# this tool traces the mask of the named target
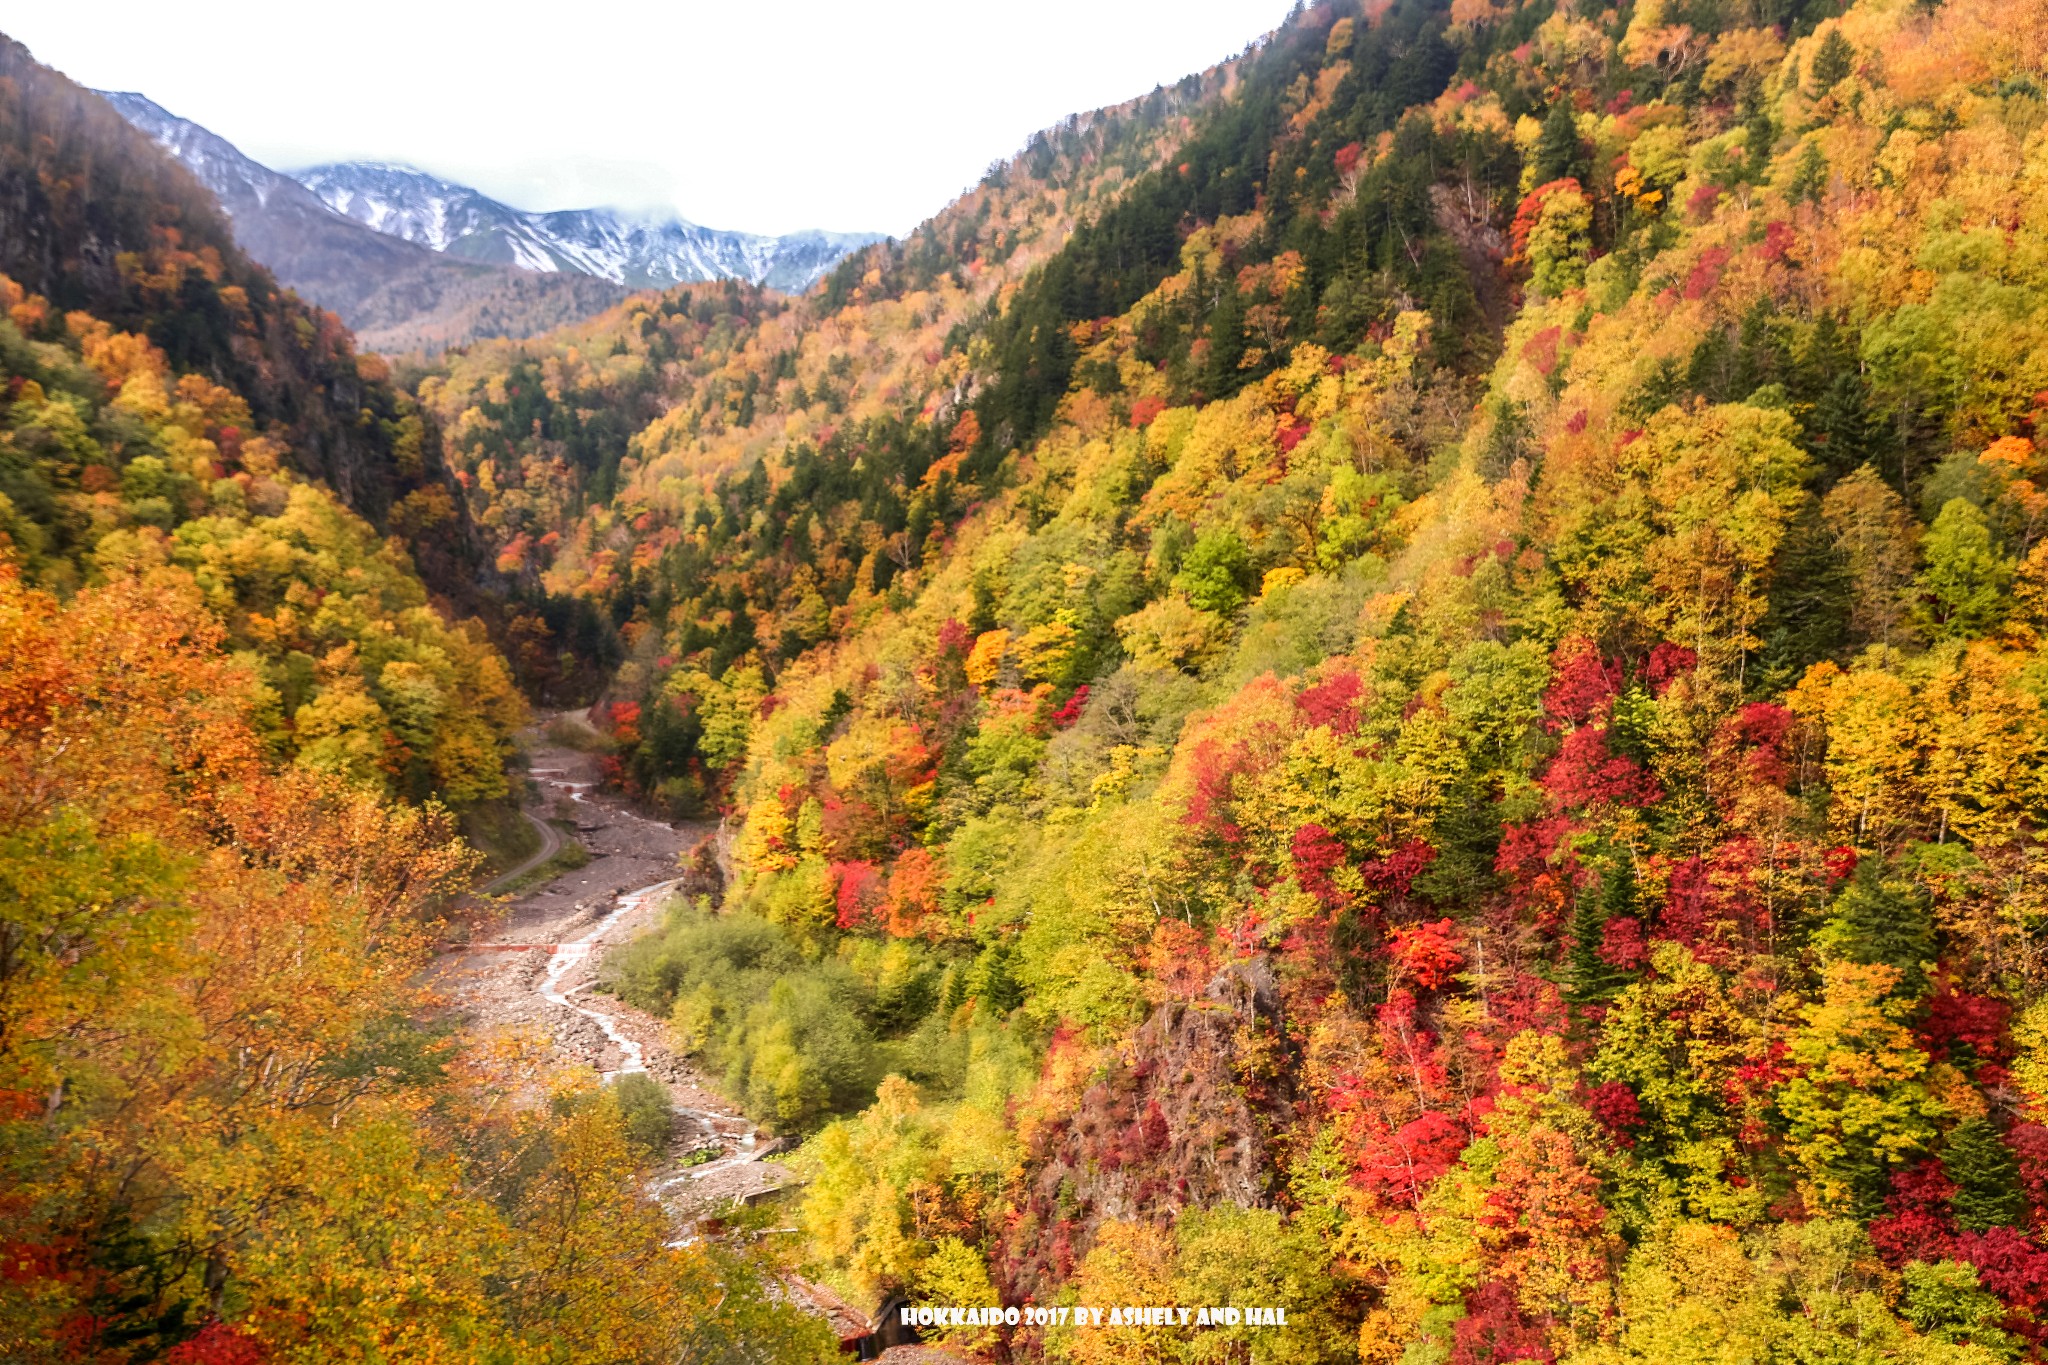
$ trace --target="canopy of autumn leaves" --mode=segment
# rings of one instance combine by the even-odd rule
[[[638,1190],[637,1165],[611,1097],[550,1077],[537,1054],[474,1048],[438,1022],[419,981],[446,900],[476,868],[445,815],[397,805],[331,774],[269,762],[256,720],[257,676],[224,652],[224,631],[193,594],[136,576],[82,591],[64,605],[0,567],[0,929],[0,1349],[10,1360],[642,1360],[681,1349],[803,1354],[817,1336],[765,1298],[750,1270],[713,1250],[665,1251],[666,1216]]]

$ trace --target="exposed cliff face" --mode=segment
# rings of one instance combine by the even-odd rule
[[[286,443],[295,470],[329,484],[350,507],[382,529],[434,529],[411,536],[430,585],[459,599],[471,595],[485,561],[423,413],[388,382],[383,361],[358,355],[342,322],[286,291],[239,247],[211,193],[97,96],[36,63],[22,45],[0,36],[0,271],[62,310],[82,309],[117,326],[147,334],[177,370],[204,373],[246,397],[257,426]]]
[[[1257,1207],[1270,1203],[1272,1161],[1265,1136],[1286,1121],[1292,1103],[1279,998],[1270,965],[1259,958],[1232,965],[1212,980],[1199,1000],[1163,1003],[1138,1029],[1125,1056],[1084,1094],[1070,1119],[1042,1133],[1030,1156],[1025,1215],[1009,1233],[998,1268],[1008,1299],[1040,1299],[1069,1278],[1104,1220],[1146,1220],[1169,1225],[1182,1209],[1227,1205]]]

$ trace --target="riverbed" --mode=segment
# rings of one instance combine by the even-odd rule
[[[755,1125],[724,1102],[688,1060],[669,1048],[665,1023],[593,989],[604,951],[657,924],[678,876],[680,856],[716,833],[714,824],[670,824],[638,813],[600,792],[597,757],[550,743],[538,728],[526,735],[539,799],[528,807],[534,815],[572,828],[591,861],[520,893],[468,943],[445,952],[437,964],[438,984],[477,1034],[514,1033],[541,1040],[560,1065],[589,1069],[604,1084],[623,1074],[645,1072],[668,1088],[678,1116],[669,1150],[651,1173],[649,1189],[674,1215],[680,1240],[698,1218],[733,1200],[756,1197],[786,1182],[786,1170],[760,1158],[770,1143]]]

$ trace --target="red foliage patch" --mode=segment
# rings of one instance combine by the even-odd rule
[[[1681,674],[1692,671],[1696,667],[1697,655],[1694,650],[1667,641],[1660,643],[1653,649],[1644,669],[1643,677],[1650,687],[1653,695],[1661,697],[1672,681]]]
[[[1607,963],[1622,970],[1632,971],[1640,969],[1647,960],[1647,947],[1641,922],[1632,916],[1618,916],[1608,920],[1603,926],[1601,943],[1597,950],[1598,956]]]
[[[1555,1359],[1544,1330],[1523,1315],[1511,1288],[1498,1282],[1488,1282],[1467,1297],[1467,1316],[1455,1323],[1450,1365],[1498,1365],[1513,1361],[1532,1361],[1550,1365]]]
[[[948,618],[939,628],[936,639],[936,651],[941,656],[963,660],[970,654],[974,640],[973,631],[956,619]]]
[[[1465,1127],[1441,1112],[1429,1111],[1393,1130],[1369,1133],[1364,1143],[1354,1181],[1360,1186],[1392,1201],[1416,1207],[1431,1183],[1450,1170],[1472,1137]]]
[[[1643,1121],[1637,1096],[1625,1083],[1611,1081],[1587,1089],[1582,1096],[1585,1107],[1607,1129],[1621,1147],[1634,1146],[1633,1131],[1641,1126]]]
[[[1702,252],[1700,257],[1689,274],[1683,292],[1684,298],[1688,300],[1703,299],[1718,287],[1725,266],[1731,254],[1726,247],[1710,247]]]
[[[1425,989],[1436,990],[1449,983],[1465,963],[1457,945],[1459,935],[1455,922],[1447,918],[1435,922],[1413,924],[1394,929],[1392,955],[1408,976]]]
[[[1631,758],[1612,754],[1607,746],[1604,727],[1584,726],[1569,734],[1555,759],[1549,765],[1540,781],[1558,811],[1602,804],[1639,807],[1649,806],[1661,799],[1662,789],[1656,778]]]
[[[1561,327],[1553,326],[1536,333],[1525,342],[1521,351],[1521,358],[1529,363],[1541,374],[1547,377],[1553,373],[1558,363],[1559,349],[1563,334]]]
[[[1306,728],[1329,727],[1335,734],[1347,736],[1357,732],[1359,721],[1357,706],[1364,693],[1364,684],[1355,672],[1340,672],[1313,686],[1304,689],[1295,699],[1296,716]]]
[[[2044,1252],[2027,1233],[2008,1227],[1994,1227],[1982,1232],[1960,1232],[1952,1239],[1951,1254],[1976,1266],[1981,1284],[2007,1304],[2032,1316],[2048,1305],[2048,1252]]]
[[[1423,840],[1411,840],[1383,859],[1369,860],[1361,864],[1360,871],[1366,884],[1388,895],[1405,895],[1410,889],[1415,878],[1436,859],[1437,850]]]
[[[1583,725],[1597,715],[1604,714],[1619,689],[1621,671],[1618,664],[1603,663],[1593,642],[1575,637],[1563,641],[1552,657],[1553,677],[1543,699],[1546,712],[1551,718],[1547,725],[1554,732],[1566,725]]]
[[[1250,758],[1242,744],[1227,746],[1205,739],[1195,745],[1190,761],[1191,787],[1184,819],[1186,823],[1227,844],[1242,842],[1242,830],[1229,818],[1228,810],[1232,797],[1235,776],[1249,765]]]
[[[1737,721],[1741,738],[1752,745],[1776,747],[1781,744],[1793,725],[1795,719],[1791,712],[1776,704],[1759,702],[1744,706],[1738,714]]]
[[[836,886],[837,926],[842,929],[852,929],[870,921],[882,900],[881,870],[872,862],[854,861],[831,864],[829,870]]]
[[[1704,858],[1694,856],[1670,868],[1665,902],[1658,919],[1657,937],[1684,943],[1705,961],[1726,966],[1735,951],[1754,951],[1770,935],[1773,919],[1768,902],[1757,890],[1755,875],[1768,862],[1754,840],[1733,839],[1715,848]]]
[[[1849,846],[1834,846],[1822,854],[1822,858],[1831,886],[1841,883],[1854,875],[1860,856],[1857,850]]]
[[[2048,1127],[2032,1123],[2020,1123],[2013,1126],[2006,1135],[2007,1142],[2017,1156],[2022,1187],[2035,1211],[2038,1223],[2041,1209],[2048,1205]]]
[[[1561,815],[1506,827],[1496,855],[1495,871],[1504,876],[1525,880],[1547,871],[1560,839],[1571,829],[1571,822]]]
[[[1356,168],[1362,155],[1362,143],[1353,142],[1339,148],[1334,154],[1333,159],[1336,168],[1340,175],[1348,174]]]
[[[215,1322],[206,1325],[193,1337],[171,1348],[162,1358],[166,1365],[260,1365],[269,1358],[261,1343],[223,1323]]]
[[[1078,720],[1087,703],[1090,693],[1090,685],[1080,684],[1061,707],[1050,715],[1050,721],[1055,727],[1064,728]]]
[[[1146,428],[1165,410],[1167,405],[1164,399],[1154,396],[1146,396],[1138,399],[1131,406],[1129,419],[1130,425],[1134,428]]]
[[[1296,883],[1305,891],[1329,907],[1334,908],[1343,903],[1344,895],[1334,884],[1332,874],[1345,863],[1345,847],[1324,827],[1314,822],[1299,826],[1292,837],[1290,851]]]
[[[1790,249],[1797,243],[1797,236],[1793,229],[1783,221],[1773,220],[1766,225],[1764,239],[1755,249],[1764,260],[1773,263],[1789,263]]]
[[[1957,1048],[1966,1047],[1979,1062],[1998,1064],[2010,1060],[2013,1050],[2006,1029],[2011,1010],[2007,1004],[1991,997],[1955,990],[1946,983],[1930,1001],[1918,1030],[1923,1045],[1936,1061],[1949,1061]]]

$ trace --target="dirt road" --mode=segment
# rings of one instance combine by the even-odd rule
[[[563,845],[562,835],[552,822],[535,813],[532,808],[522,808],[521,815],[538,833],[541,845],[535,853],[478,889],[478,894],[487,896],[499,894],[503,889],[559,853]]]
[[[659,922],[666,895],[678,873],[678,856],[715,831],[712,824],[674,826],[647,818],[596,794],[600,769],[594,756],[549,744],[538,727],[526,736],[543,801],[528,813],[544,826],[550,817],[572,821],[592,860],[516,898],[490,930],[441,958],[436,969],[440,986],[479,1032],[508,1031],[543,1037],[565,1064],[588,1066],[605,1078],[644,1070],[666,1085],[677,1106],[678,1122],[668,1158],[655,1169],[651,1190],[677,1217],[680,1235],[695,1218],[735,1198],[750,1197],[783,1184],[787,1172],[758,1158],[767,1144],[752,1123],[726,1105],[686,1060],[668,1048],[664,1023],[590,989],[603,951]]]

